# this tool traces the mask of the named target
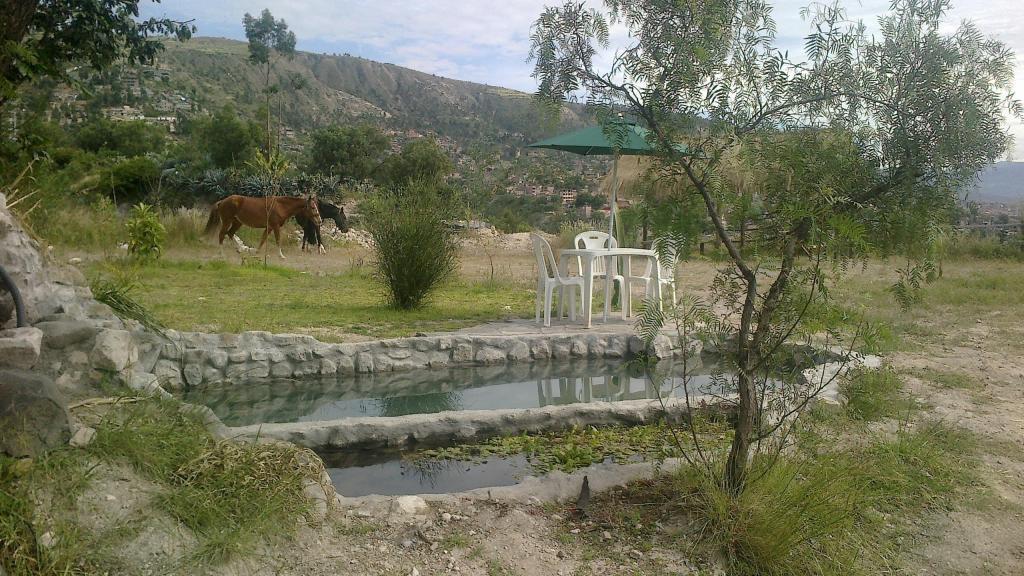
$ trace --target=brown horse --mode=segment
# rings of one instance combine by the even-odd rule
[[[295,215],[300,214],[319,226],[321,222],[316,195],[303,197],[273,196],[265,197],[250,197],[238,195],[229,196],[217,202],[211,209],[205,231],[206,235],[212,235],[219,225],[220,229],[218,241],[222,247],[225,236],[233,236],[242,225],[256,228],[263,228],[264,230],[258,249],[262,249],[270,232],[274,234],[281,258],[285,259],[280,242],[280,231],[283,224]]]

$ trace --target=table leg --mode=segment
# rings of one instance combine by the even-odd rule
[[[593,257],[585,257],[583,267],[583,279],[584,283],[583,296],[583,310],[585,325],[586,328],[592,328],[592,307],[593,285]]]
[[[606,259],[605,264],[605,275],[606,279],[605,294],[605,302],[603,316],[603,321],[607,323],[610,309],[613,283],[613,274],[617,273],[617,264],[613,269],[613,265],[616,262],[614,257],[608,256],[601,256]]]
[[[627,255],[623,259],[623,281],[621,298],[622,308],[622,316],[623,320],[627,320],[631,312],[631,286],[629,280],[631,273],[631,257]]]

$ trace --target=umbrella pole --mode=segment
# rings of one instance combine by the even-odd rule
[[[621,299],[621,295],[616,292],[613,296],[610,292],[615,284],[612,281],[613,275],[618,274],[618,260],[609,258],[609,262],[606,263],[606,285],[605,289],[606,301],[604,312],[604,321],[607,322],[609,313],[609,308]],[[606,247],[610,251],[614,235],[614,231],[615,217],[617,205],[617,190],[618,186],[617,171],[617,162],[619,155],[615,154],[613,158],[612,178],[610,211],[609,216],[609,238]]]
[[[614,154],[613,160],[611,194],[611,198],[609,218],[609,237],[608,248],[612,247],[610,239],[614,237],[614,227],[615,215],[617,204],[617,190],[618,186],[617,173],[618,154]]]

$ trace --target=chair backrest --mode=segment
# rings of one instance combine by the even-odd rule
[[[608,233],[597,231],[587,231],[576,235],[574,242],[575,247],[581,249],[588,249],[617,248],[617,242],[614,237],[610,237]]]
[[[542,237],[535,233],[531,233],[531,237],[534,253],[537,261],[538,273],[544,279],[551,279],[559,277],[558,267],[549,243]]]
[[[617,248],[617,242],[614,237],[610,237],[608,233],[597,231],[588,231],[577,234],[574,240],[574,246],[579,249],[596,249]],[[597,275],[605,275],[606,261],[602,257],[593,261],[593,273]],[[578,268],[582,274],[582,262],[577,262]]]

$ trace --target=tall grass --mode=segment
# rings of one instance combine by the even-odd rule
[[[431,293],[455,275],[458,269],[459,244],[457,238],[445,221],[451,212],[429,187],[410,183],[409,188],[393,191],[372,200],[365,208],[365,225],[374,240],[375,265],[377,276],[385,290],[387,299],[394,308],[407,310],[420,307]]]
[[[689,467],[662,481],[660,486],[640,486],[631,499],[644,502],[644,512],[653,518],[631,517],[630,522],[647,524],[668,509],[687,518],[685,536],[699,555],[721,559],[728,574],[740,576],[866,575],[898,570],[900,541],[925,509],[950,507],[964,489],[976,482],[973,437],[967,432],[937,421],[925,421],[912,427],[904,426],[893,436],[876,436],[865,444],[808,455],[785,455],[773,463],[761,458],[753,463],[750,480],[742,493],[734,497],[706,475]]]
[[[112,413],[97,428],[97,436],[89,451],[103,460],[124,462],[163,488],[155,499],[156,505],[193,531],[199,540],[192,559],[201,563],[218,563],[252,550],[260,541],[291,536],[308,505],[302,490],[306,479],[318,479],[322,465],[317,457],[307,450],[284,444],[238,444],[228,441],[216,442],[197,418],[181,410],[177,401],[145,399]]]
[[[1019,261],[1024,261],[1024,241],[1019,236],[1002,241],[996,237],[981,237],[973,235],[958,235],[947,245],[946,256],[951,259],[1001,259]]]
[[[903,392],[903,383],[901,377],[891,368],[886,367],[878,370],[860,369],[851,372],[840,385],[840,389],[846,400],[845,410],[848,416],[854,420],[875,421],[887,417],[904,417],[914,406],[914,401]]]

